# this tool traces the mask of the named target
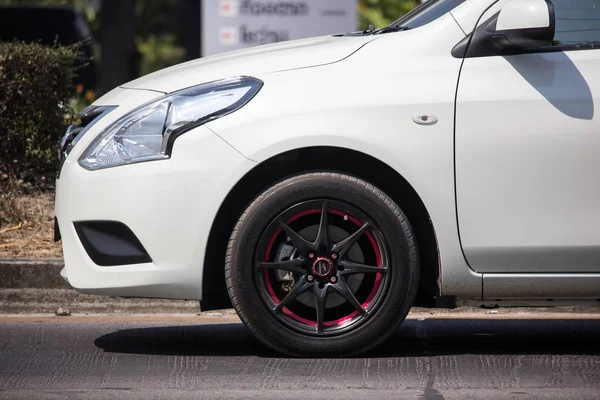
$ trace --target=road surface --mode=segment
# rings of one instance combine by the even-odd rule
[[[168,398],[201,399],[236,398],[261,399],[424,399],[428,400],[469,399],[600,399],[600,319],[497,320],[431,319],[407,321],[393,338],[378,350],[361,357],[342,359],[291,359],[275,354],[254,339],[234,317],[184,318],[29,318],[0,318],[0,399],[63,399],[67,398],[116,399],[164,399]]]

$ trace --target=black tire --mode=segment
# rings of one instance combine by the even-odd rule
[[[320,172],[298,175],[276,184],[257,197],[241,216],[233,231],[227,248],[225,272],[228,291],[233,305],[241,320],[260,341],[274,350],[292,356],[350,356],[370,350],[386,340],[406,317],[415,299],[419,282],[419,263],[417,245],[410,223],[396,204],[380,190],[366,182],[351,176],[336,173]],[[357,322],[347,328],[342,327],[329,334],[323,323],[325,313],[332,313],[331,308],[325,308],[328,294],[336,292],[331,288],[325,287],[325,291],[320,322],[314,334],[305,331],[310,326],[296,328],[293,322],[286,323],[288,316],[278,313],[265,297],[261,275],[257,271],[257,265],[267,264],[267,260],[261,264],[256,260],[263,255],[258,250],[266,237],[266,231],[276,223],[283,227],[283,213],[291,207],[310,201],[323,201],[329,204],[346,204],[369,221],[364,230],[372,231],[371,237],[376,237],[383,241],[381,245],[377,242],[376,250],[383,248],[386,253],[383,274],[373,273],[385,277],[385,286],[378,284],[372,291],[377,291],[378,301],[376,307],[367,312],[368,302],[357,308]],[[336,279],[341,288],[343,282],[348,289],[350,276],[335,278],[330,275],[316,276],[312,271],[335,274],[353,260],[343,261],[341,251],[338,264],[334,265],[332,260],[315,261],[300,257],[292,261],[305,262],[301,268],[309,269],[304,279],[297,271],[294,276],[299,276],[288,291],[301,284],[308,285],[307,279],[314,286],[306,289],[307,293],[314,290],[316,320],[319,321],[317,286],[329,286],[329,281],[317,283],[317,279]],[[325,215],[325,222],[320,222],[324,227],[325,236],[334,229],[328,225],[327,218],[337,218],[324,204],[321,219]],[[358,276],[366,282],[367,273]],[[300,298],[298,294],[291,304]],[[348,304],[360,304],[347,300]],[[357,242],[348,246],[358,246]],[[317,232],[315,242],[319,241]],[[284,237],[288,231],[284,229]],[[344,304],[338,307],[348,307]]]

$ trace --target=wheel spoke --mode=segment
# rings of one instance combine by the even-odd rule
[[[280,219],[278,222],[279,226],[282,228],[293,243],[302,253],[304,253],[310,250],[314,250],[314,245],[308,241],[298,233],[295,231],[288,225]]]
[[[271,269],[276,270],[283,270],[298,273],[305,273],[305,270],[302,266],[304,261],[301,257],[293,260],[280,261],[270,262],[257,262],[256,264],[257,268]]]
[[[328,229],[327,231],[328,226],[327,211],[327,203],[323,201],[321,209],[321,218],[318,231],[317,236],[313,245],[316,249],[320,248],[329,249]]]
[[[331,334],[350,332],[371,317],[390,289],[388,281],[393,273],[389,258],[386,238],[377,228],[376,222],[347,201],[328,198],[307,197],[289,200],[289,205],[276,216],[267,217],[264,223],[269,225],[260,236],[255,249],[256,258],[250,260],[262,303],[274,321],[302,334],[315,338],[323,338]]]
[[[366,265],[345,260],[340,261],[340,265],[344,267],[344,269],[338,273],[342,275],[365,273],[387,273],[389,269],[385,266],[378,267]]]
[[[337,243],[332,247],[332,251],[338,253],[340,257],[346,253],[352,245],[354,245],[361,236],[366,232],[370,225],[369,222],[366,222],[355,232],[343,240]]]
[[[337,283],[330,286],[346,299],[353,307],[357,309],[362,316],[366,315],[367,313],[355,296],[349,287],[344,279],[339,279]]]
[[[287,306],[289,303],[300,295],[313,285],[313,283],[307,281],[305,276],[302,276],[296,283],[291,290],[279,304],[275,307],[274,312],[281,312],[283,308]]]
[[[315,297],[315,301],[317,317],[317,332],[319,333],[323,332],[324,328],[324,318],[328,287],[329,286],[324,286],[323,288],[319,288],[319,285],[314,285],[313,292]]]

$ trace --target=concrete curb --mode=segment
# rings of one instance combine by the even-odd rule
[[[125,299],[81,294],[72,289],[70,285],[60,277],[60,272],[65,262],[61,259],[0,259],[0,314],[54,313],[60,306],[70,313],[95,314],[101,313],[122,314],[140,313],[145,314],[162,313],[166,314],[177,313],[199,313],[199,302],[195,301],[137,299]]]
[[[0,314],[18,314],[53,313],[59,308],[67,309],[69,313],[78,314],[198,314],[200,310],[198,301],[138,299],[124,299],[80,294],[74,290],[60,276],[60,271],[64,266],[63,259],[0,259]],[[548,307],[504,308],[497,310],[488,310],[480,308],[468,307],[453,309],[414,309],[411,313],[411,318],[429,317],[446,318],[524,318],[531,317],[546,318],[582,318],[592,315],[600,315],[600,306],[595,307]],[[224,310],[216,313],[227,315],[232,314],[233,310]]]
[[[0,289],[20,289],[25,288],[48,289],[70,289],[69,284],[60,277],[60,272],[64,265],[63,259],[0,259]]]
[[[0,289],[0,314],[52,313],[61,308],[68,313],[95,314],[105,313],[110,314],[187,314],[200,312],[199,302],[195,301],[143,299],[125,299],[81,294],[72,289]]]

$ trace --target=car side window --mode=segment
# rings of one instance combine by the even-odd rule
[[[551,0],[555,10],[556,30],[554,41],[556,45],[575,45],[600,43],[600,0]]]

